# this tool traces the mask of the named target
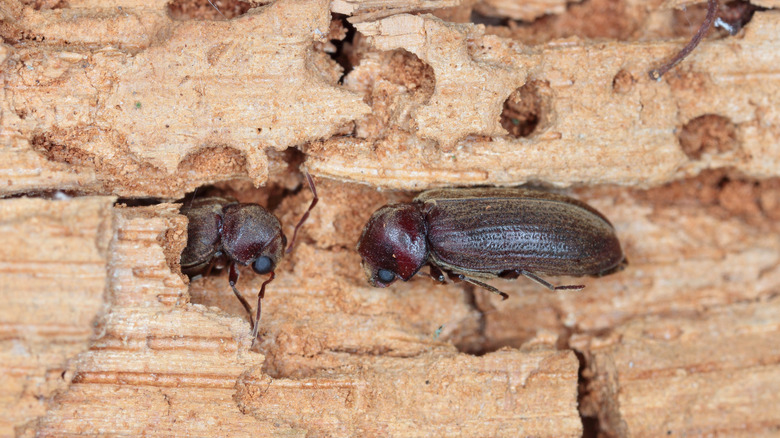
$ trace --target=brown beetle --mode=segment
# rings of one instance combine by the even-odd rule
[[[182,272],[191,278],[200,275],[208,276],[212,269],[229,267],[229,283],[234,293],[250,316],[250,323],[253,327],[253,340],[257,337],[258,327],[261,314],[261,302],[264,296],[266,285],[275,278],[274,270],[284,255],[287,241],[278,219],[259,204],[239,203],[235,200],[221,197],[208,197],[198,199],[181,208],[180,212],[188,218],[188,243],[181,255],[180,261]],[[259,291],[256,315],[253,320],[250,305],[235,287],[240,276],[236,264],[245,266],[250,265],[257,274],[270,274],[269,279],[263,282]],[[295,227],[292,241],[286,252],[292,251],[298,231],[318,201],[314,182],[309,174],[304,174],[314,197],[309,207]]]
[[[465,281],[482,287],[507,298],[506,294],[478,279],[515,278],[522,275],[552,290],[581,289],[583,285],[554,286],[539,275],[601,276],[622,270],[627,264],[611,223],[600,213],[584,203],[562,195],[522,189],[481,188],[477,189],[441,189],[424,192],[410,203],[383,206],[374,213],[364,229],[357,246],[369,282],[375,287],[386,287],[399,278],[406,282],[426,264],[430,267],[430,276],[441,283],[445,282],[443,271],[452,279]]]

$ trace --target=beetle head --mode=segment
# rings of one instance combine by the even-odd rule
[[[222,217],[222,247],[227,256],[241,265],[251,265],[254,271],[261,274],[272,272],[282,258],[286,243],[286,238],[282,232],[279,220],[265,209],[257,204],[232,204],[224,207]]]
[[[428,256],[425,219],[417,204],[397,204],[382,207],[373,214],[366,226],[358,243],[357,250],[363,259],[362,264],[371,285],[377,287],[385,287],[391,284],[397,278],[407,281],[426,263]]]

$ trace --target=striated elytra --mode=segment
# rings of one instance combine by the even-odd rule
[[[406,282],[425,265],[429,265],[431,277],[440,282],[445,282],[444,272],[452,279],[465,281],[487,289],[506,298],[506,294],[480,281],[497,277],[514,278],[522,275],[552,290],[581,289],[582,285],[555,286],[540,277],[544,275],[601,276],[622,270],[627,264],[613,226],[602,214],[581,201],[565,196],[541,191],[507,188],[479,188],[475,189],[437,189],[422,193],[410,203],[386,205],[375,212],[364,229],[357,246],[369,282],[375,287],[386,287],[399,278]]]

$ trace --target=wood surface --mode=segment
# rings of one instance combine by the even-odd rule
[[[217,1],[218,13],[206,2],[0,0],[0,53],[3,90],[0,107],[0,436],[620,436],[780,436],[780,79],[780,21],[775,0],[756,1],[752,20],[734,36],[714,29],[692,56],[656,83],[646,73],[669,58],[687,41],[704,13],[702,1],[614,0],[508,2],[504,1]],[[387,203],[409,201],[423,188],[514,184],[530,183],[573,196],[594,206],[614,224],[630,266],[605,278],[550,278],[554,283],[585,283],[585,290],[550,292],[525,279],[490,281],[511,297],[506,301],[465,283],[438,285],[421,275],[383,290],[368,286],[354,247],[371,212]],[[180,274],[179,256],[186,243],[186,222],[175,200],[199,186],[198,196],[219,193],[266,206],[281,219],[287,238],[312,197],[300,175],[304,167],[315,176],[320,201],[266,292],[258,342],[252,343],[247,315],[229,288],[225,271],[192,280]],[[264,278],[243,267],[237,287],[252,304]]]

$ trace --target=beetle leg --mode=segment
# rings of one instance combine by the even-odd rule
[[[497,294],[501,296],[504,301],[509,297],[506,293],[502,292],[494,287],[487,284],[471,278],[465,276],[461,274],[457,274],[459,279],[466,282],[483,288],[493,293]]]
[[[563,290],[580,290],[584,288],[584,285],[567,285],[557,286],[552,284],[532,273],[528,271],[520,270],[519,273],[529,279],[543,286],[552,291]]]
[[[261,316],[261,302],[264,297],[265,289],[267,284],[274,280],[275,276],[274,271],[270,271],[270,278],[262,283],[261,288],[258,294],[258,299],[256,315],[254,327],[252,334],[253,344],[257,338],[259,328],[259,324]]]
[[[215,266],[219,259],[219,257],[213,257],[207,266],[204,276],[204,277],[208,277]]]
[[[239,273],[236,267],[236,264],[231,262],[229,268],[229,283],[234,293],[243,306],[247,312],[249,316],[250,322],[250,327],[256,327],[256,324],[253,320],[251,307],[244,297],[240,294],[235,285],[237,282],[239,277]]]

